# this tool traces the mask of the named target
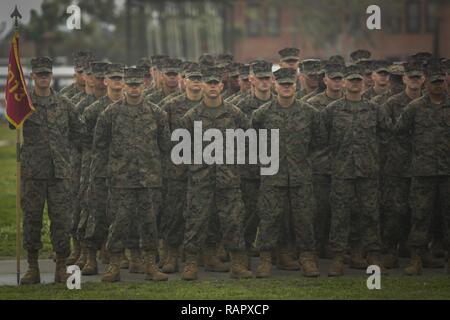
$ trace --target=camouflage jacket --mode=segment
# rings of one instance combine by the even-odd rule
[[[76,105],[87,96],[89,95],[84,91],[76,93],[71,99],[70,97],[70,99],[73,104]]]
[[[385,93],[380,94],[376,92],[373,86],[372,87],[365,91],[362,96],[363,98],[364,99],[369,100],[369,101],[374,98],[380,95],[389,94],[389,91],[388,91]]]
[[[239,166],[234,160],[234,164],[225,164],[226,147],[225,140],[226,135],[225,133],[226,129],[236,129],[240,128],[245,130],[249,128],[249,122],[246,116],[240,109],[233,105],[226,103],[214,108],[210,108],[201,103],[188,111],[180,120],[180,125],[184,128],[188,129],[191,134],[191,138],[194,139],[194,121],[201,121],[203,134],[207,129],[217,129],[221,131],[223,138],[223,164],[206,164],[202,157],[202,164],[194,164],[188,165],[188,177],[191,185],[196,185],[200,184],[214,186],[218,188],[234,188],[240,186],[240,177]],[[202,141],[203,149],[211,142]],[[191,158],[193,164],[194,157],[192,153]],[[236,143],[235,145],[235,160],[236,158]]]
[[[186,94],[182,94],[182,95],[171,100],[165,103],[160,108],[167,113],[168,122],[170,131],[171,132],[181,127],[180,123],[180,119],[191,109],[195,106],[201,103],[200,101],[194,101],[187,99]],[[187,168],[184,164],[178,165],[173,164],[172,161],[167,161],[167,174],[168,178],[175,180],[187,180]],[[178,142],[174,142],[172,144],[174,145]]]
[[[252,113],[256,110],[262,105],[269,101],[264,101],[260,100],[254,95],[249,95],[244,98],[240,100],[236,106],[244,112],[249,119],[251,119]],[[241,165],[241,177],[247,179],[255,179],[260,180],[260,170],[258,165],[245,164],[247,165]],[[248,142],[246,145],[246,152],[249,148]],[[248,160],[248,151],[246,157]],[[269,100],[273,98],[272,96]]]
[[[160,89],[145,97],[146,101],[150,102],[159,106],[164,99],[169,98],[175,96],[175,94],[179,94],[181,92],[177,91],[176,91],[170,94],[166,95],[163,90],[164,89]]]
[[[386,157],[383,168],[381,168],[383,173],[390,176],[406,177],[410,177],[411,173],[410,169],[411,165],[411,140],[407,134],[399,134],[395,135],[391,132],[387,132],[386,135],[388,136],[386,148]],[[395,95],[388,99],[386,103],[381,107],[385,109],[386,114],[391,118],[392,123],[395,123],[405,108],[412,100],[404,91]]]
[[[261,183],[274,186],[298,186],[312,181],[312,172],[311,155],[312,151],[320,145],[326,142],[322,125],[320,123],[320,114],[315,108],[308,104],[295,100],[294,104],[288,108],[281,108],[277,100],[274,99],[263,105],[257,110],[253,112],[251,120],[253,127],[258,130],[261,129],[279,129],[279,171],[274,175],[261,175]],[[268,145],[267,150],[271,150],[270,144],[271,140],[269,137],[267,143]]]
[[[348,101],[346,98],[341,98],[330,104],[322,111],[323,122],[328,134],[328,146],[330,154],[330,162],[331,174],[333,178],[344,179],[352,179],[360,177],[367,178],[378,178],[379,170],[379,141],[382,130],[392,130],[392,123],[383,110],[369,101],[363,99],[357,102]]]
[[[90,173],[90,169],[92,158],[92,145],[94,137],[94,133],[97,120],[102,111],[106,109],[108,105],[112,104],[114,102],[106,95],[105,95],[87,107],[85,109],[81,117],[82,122],[84,126],[83,149],[83,156],[82,171],[86,176],[86,180]],[[106,166],[103,171],[96,171],[97,176],[92,178],[106,178]]]
[[[300,98],[300,101],[305,102],[309,101],[307,100],[315,96],[320,93],[318,88],[316,88],[316,89],[309,93],[305,95]]]
[[[77,94],[81,92],[78,88],[75,82],[70,85],[65,87],[60,90],[59,95],[63,95],[70,99],[71,99]]]
[[[52,89],[51,95],[47,97],[39,97],[32,92],[31,97],[35,110],[24,123],[23,128],[23,143],[21,147],[21,171],[22,177],[38,179],[59,178],[70,178],[72,174],[71,158],[72,148],[80,148],[80,139],[82,135],[82,126],[72,104],[66,97],[55,94]]]
[[[314,154],[312,164],[313,162],[313,172],[316,174],[326,175],[330,175],[330,168],[329,149],[327,145],[324,145],[323,147],[315,151]],[[336,101],[336,99],[329,98],[326,92],[322,92],[308,99],[307,102],[314,107],[320,112],[328,105],[332,102]]]
[[[137,105],[129,105],[123,99],[108,106],[98,117],[94,135],[91,173],[93,177],[101,176],[102,171],[107,168],[107,178],[111,187],[126,188],[156,188],[161,187],[163,174],[161,163],[166,157],[170,147],[170,137],[166,113],[155,105],[144,101]]]
[[[447,94],[442,105],[433,105],[428,95],[426,95],[409,103],[402,113],[396,124],[395,129],[396,133],[407,133],[411,140],[412,157],[411,164],[411,176],[437,176],[439,175],[450,176],[450,101]]]

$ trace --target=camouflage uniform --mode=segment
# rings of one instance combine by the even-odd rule
[[[293,105],[288,108],[279,107],[278,101],[274,100],[265,104],[252,114],[252,126],[256,129],[279,129],[279,170],[277,174],[270,176],[261,176],[261,187],[259,195],[258,210],[260,217],[259,243],[261,251],[269,251],[275,248],[280,241],[283,222],[288,221],[294,229],[297,249],[301,252],[314,252],[315,248],[313,221],[315,208],[312,181],[312,166],[310,160],[312,148],[321,139],[319,113],[308,104],[295,101]]]
[[[188,181],[187,174],[187,168],[183,165],[176,165],[169,161],[167,163],[167,191],[166,202],[164,207],[159,231],[169,246],[177,248],[182,244],[184,232],[184,220],[183,215],[186,207],[187,185]],[[186,93],[166,103],[160,108],[167,113],[169,126],[171,132],[180,127],[179,122],[186,112],[202,102],[198,101],[192,101],[187,98]]]
[[[92,174],[94,177],[101,176],[106,167],[106,174],[110,189],[110,203],[108,209],[113,220],[108,232],[107,248],[110,253],[117,254],[123,251],[132,220],[137,222],[142,249],[146,251],[157,251],[157,234],[155,210],[153,200],[153,191],[161,187],[162,179],[162,169],[161,162],[169,148],[169,134],[166,114],[157,106],[144,102],[138,105],[128,105],[124,99],[107,107],[99,116],[95,130],[93,149]]]
[[[200,249],[205,247],[209,227],[212,223],[219,222],[222,232],[225,249],[229,251],[243,251],[245,247],[243,229],[244,206],[240,189],[240,177],[238,165],[222,164],[193,164],[188,166],[189,172],[187,204],[185,219],[184,249],[187,253],[194,254],[198,253]],[[226,103],[214,108],[210,108],[201,103],[187,112],[180,121],[181,125],[193,134],[194,121],[202,121],[203,130],[214,128],[220,130],[225,137],[225,129],[248,128],[248,121],[244,113],[234,106]]]
[[[411,102],[405,109],[398,120],[395,128],[398,133],[408,134],[411,140],[412,151],[411,168],[412,179],[410,193],[411,215],[411,229],[409,239],[411,247],[422,253],[426,250],[430,237],[429,233],[432,214],[435,208],[435,201],[439,200],[441,207],[441,212],[445,215],[444,222],[447,234],[450,220],[450,115],[450,102],[447,94],[442,105],[433,105],[428,94]],[[450,247],[447,241],[447,250]]]
[[[411,141],[407,135],[403,134],[394,135],[388,134],[388,142],[386,150],[386,160],[381,168],[384,176],[384,186],[382,196],[382,203],[384,203],[383,217],[382,221],[383,241],[386,251],[396,254],[396,248],[400,240],[406,240],[409,232],[410,219],[409,194],[411,182]],[[395,123],[405,108],[412,100],[404,91],[389,98],[387,102],[382,106],[385,110],[386,114],[390,117],[393,123]]]
[[[24,215],[23,224],[24,249],[34,251],[42,249],[41,234],[44,205],[46,201],[50,220],[50,236],[54,251],[58,254],[66,257],[70,251],[70,244],[69,240],[72,204],[72,191],[70,185],[71,172],[70,153],[71,145],[80,146],[79,138],[82,134],[79,120],[70,101],[65,97],[57,95],[52,91],[49,97],[40,97],[32,93],[31,99],[36,110],[25,122],[23,128],[23,144],[21,148],[21,204]]]
[[[330,199],[331,183],[330,162],[328,149],[325,145],[324,147],[315,151],[312,163],[313,167],[313,184],[315,200],[316,200],[317,210],[315,216],[314,227],[317,249],[323,251],[328,244],[328,241],[330,229],[330,222],[331,214]],[[325,91],[307,100],[307,103],[313,106],[319,111],[321,111],[328,105],[337,99],[329,98]]]
[[[79,89],[76,83],[74,83],[70,85],[61,89],[59,93],[59,95],[63,95],[69,99],[71,99],[77,94],[83,91]]]
[[[244,203],[246,209],[245,212],[246,214],[244,218],[244,236],[247,249],[251,248],[256,238],[257,229],[259,224],[259,215],[257,211],[258,196],[260,187],[260,175],[258,166],[254,165],[247,165],[242,166],[241,175],[241,190]],[[253,112],[259,108],[259,107],[267,102],[260,100],[254,95],[248,95],[247,97],[241,100],[237,105],[247,116],[250,119]],[[249,147],[247,143],[247,148]]]
[[[382,110],[365,99],[355,103],[342,98],[328,105],[322,112],[323,119],[328,132],[328,142],[331,161],[330,165],[332,179],[331,190],[331,211],[332,209],[330,236],[330,245],[333,252],[342,253],[346,250],[350,231],[350,214],[353,210],[354,198],[358,200],[357,207],[359,212],[361,224],[361,240],[363,249],[369,252],[376,252],[380,251],[378,195],[378,185],[379,163],[378,145],[380,129],[390,129],[392,125]]]

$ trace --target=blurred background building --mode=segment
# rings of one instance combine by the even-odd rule
[[[0,65],[4,65],[8,54],[11,26],[9,15],[16,3],[25,17],[22,26],[22,56],[26,58],[36,55],[49,55],[62,64],[70,64],[72,52],[81,49],[92,49],[99,57],[107,57],[113,61],[123,61],[131,64],[141,57],[162,53],[192,60],[197,59],[201,53],[232,53],[238,61],[246,61],[256,58],[264,58],[277,62],[279,49],[288,46],[300,47],[302,58],[323,58],[334,53],[347,57],[350,52],[358,48],[371,49],[375,58],[402,59],[409,54],[419,51],[428,51],[442,57],[450,57],[450,0],[225,0],[218,1],[202,0],[180,0],[176,1],[148,0],[44,0],[22,1],[4,0],[0,4]],[[366,25],[366,7],[375,3],[381,6],[382,30],[367,30]],[[81,30],[68,30],[66,26],[66,7],[73,3],[79,4],[82,14]]]

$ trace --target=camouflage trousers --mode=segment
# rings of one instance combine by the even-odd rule
[[[304,183],[303,185],[290,187],[283,187],[262,185],[259,193],[258,210],[260,220],[258,242],[261,251],[270,251],[277,247],[280,238],[284,231],[283,225],[283,221],[290,220],[295,233],[296,243],[297,250],[301,252],[310,252],[315,251],[314,229],[313,225],[314,221],[315,204],[312,183]]]
[[[367,252],[380,250],[380,235],[378,197],[378,179],[357,178],[355,179],[332,179],[330,201],[331,199],[331,208],[330,243],[330,247],[333,252],[339,253],[343,253],[347,250],[351,227],[353,221],[352,214],[358,214],[357,223],[361,240],[361,246],[363,250]]]
[[[409,195],[411,183],[411,178],[406,177],[401,177],[385,176],[384,181],[384,186],[382,198],[383,200],[383,214],[381,222],[382,237],[384,250],[388,252],[394,252],[399,242],[407,240],[410,227],[411,214],[409,204]]]
[[[71,221],[71,233],[72,237],[77,238],[77,229],[80,221],[81,207],[80,199],[79,195],[80,187],[80,179],[81,161],[81,157],[80,153],[76,150],[72,150],[72,158],[71,160],[72,164],[73,174],[71,178],[72,190],[72,196],[74,200],[73,203],[73,211]]]
[[[108,251],[112,253],[120,253],[125,249],[126,243],[134,225],[137,229],[137,235],[132,237],[141,241],[138,247],[145,251],[156,251],[158,246],[158,240],[155,210],[152,193],[159,190],[152,188],[110,188],[110,199],[108,208],[111,214],[112,222],[109,228],[106,246]]]
[[[79,219],[76,228],[76,238],[82,242],[85,238],[85,233],[89,216],[89,198],[90,188],[88,182],[84,181],[80,181],[80,188],[78,193],[78,197],[80,209]]]
[[[314,228],[316,245],[322,250],[328,245],[330,226],[331,211],[330,202],[331,180],[331,176],[327,175],[319,174],[313,174],[313,180],[314,196],[316,203],[316,210],[314,220]]]
[[[243,220],[245,208],[243,202],[240,188],[218,188],[207,184],[197,183],[193,184],[190,182],[188,186],[187,201],[187,209],[184,216],[185,222],[185,228],[183,245],[186,252],[197,253],[206,246],[213,246],[221,237],[226,251],[241,251],[245,249],[243,226]],[[216,237],[212,237],[212,233],[216,233]]]
[[[241,183],[241,189],[243,201],[245,206],[244,227],[244,236],[246,248],[248,249],[252,248],[254,243],[256,239],[257,230],[259,223],[259,216],[257,212],[257,207],[259,190],[260,186],[260,181],[256,179],[243,179]]]
[[[108,211],[107,209],[108,205],[109,191],[106,178],[95,178],[91,183],[88,194],[88,216],[86,226],[85,238],[87,245],[87,247],[98,251],[107,238],[109,225],[111,224],[112,219],[108,215]]]
[[[184,218],[183,214],[186,209],[187,183],[187,180],[167,180],[167,193],[165,199],[165,206],[163,209],[160,226],[158,230],[169,246],[174,247],[178,247],[182,245],[184,234]]]
[[[71,218],[70,216],[72,208],[71,186],[70,179],[33,179],[23,178],[21,184],[21,205],[23,212],[23,245],[26,250],[39,250],[42,248],[41,235],[43,223],[44,204],[47,202],[48,215],[50,220],[50,237],[54,251],[60,255],[67,256],[70,251],[70,224]]]
[[[421,250],[426,250],[428,244],[430,239],[430,230],[433,213],[437,211],[435,206],[440,205],[440,211],[443,215],[444,228],[444,232],[446,240],[447,249],[450,249],[449,233],[450,219],[450,176],[435,176],[433,177],[413,177],[411,183],[410,199],[411,211],[411,229],[409,237],[409,242],[412,247]]]

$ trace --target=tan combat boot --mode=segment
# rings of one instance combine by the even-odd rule
[[[141,255],[140,250],[136,249],[130,249],[129,271],[129,273],[135,273],[142,274],[146,273],[147,268],[142,259]]]
[[[422,260],[421,256],[417,253],[417,251],[412,249],[411,252],[411,260],[409,264],[404,270],[405,275],[411,275],[409,276],[417,275],[421,275],[422,273]]]
[[[390,269],[394,269],[399,267],[399,263],[397,254],[395,249],[391,249],[384,255],[383,260],[383,264],[385,268]]]
[[[368,265],[368,264],[365,258],[363,257],[362,250],[358,249],[353,249],[351,252],[350,256],[350,260],[349,267],[353,269],[363,270],[367,269]]]
[[[128,269],[129,267],[129,260],[126,254],[125,250],[125,248],[121,254],[120,261],[120,269]]]
[[[196,254],[192,254],[187,252],[185,252],[185,260],[184,269],[181,277],[182,277],[183,280],[197,280],[198,276],[198,258]]]
[[[28,269],[27,271],[21,279],[20,282],[21,285],[37,284],[40,283],[40,274],[38,262],[38,251],[36,250],[37,251],[28,250],[27,258],[28,264]]]
[[[168,246],[168,252],[166,260],[162,268],[162,272],[167,273],[173,273],[178,272],[178,248],[170,246]]]
[[[232,252],[231,255],[231,270],[230,274],[231,278],[237,279],[241,279],[252,278],[252,272],[247,269],[247,265],[246,256],[243,252]]]
[[[257,268],[256,273],[256,278],[268,278],[272,276],[272,255],[270,251],[261,251],[259,257],[260,262]]]
[[[67,280],[70,275],[66,272],[66,259],[63,255],[56,254],[56,263],[55,274],[54,279],[55,283],[66,283]]]
[[[80,253],[79,257],[75,263],[80,269],[84,269],[83,268],[87,261],[88,250],[85,242],[81,241],[83,242],[80,242]]]
[[[422,257],[422,264],[424,268],[443,268],[445,267],[445,263],[444,260],[440,259],[436,259],[433,254],[429,251],[426,251]]]
[[[343,276],[344,274],[344,258],[342,253],[336,253],[331,263],[328,272],[328,276],[330,277]]]
[[[107,272],[103,274],[101,281],[106,282],[115,282],[120,281],[120,263],[122,254],[120,253],[110,253],[110,264],[109,268]]]
[[[277,268],[281,270],[286,270],[291,271],[300,270],[300,268],[299,263],[295,260],[293,258],[289,251],[284,249],[280,249],[277,256]]]
[[[384,266],[381,258],[379,252],[372,251],[367,253],[367,261],[368,265],[375,265],[379,267],[382,275],[387,275],[388,273],[388,271]]]
[[[229,271],[229,267],[222,262],[218,257],[216,254],[216,248],[214,247],[207,247],[204,252],[203,259],[204,257],[204,265],[205,271],[218,272],[227,272]]]
[[[230,259],[228,252],[225,249],[223,242],[221,242],[218,244],[217,251],[217,255],[219,259],[223,262],[227,262],[231,260]]]
[[[96,256],[97,252],[97,250],[90,248],[88,250],[87,261],[82,270],[82,275],[94,275],[98,274],[98,269]]]
[[[318,277],[320,274],[317,264],[317,260],[315,255],[311,252],[305,252],[301,254],[299,259],[303,274],[306,277]]]
[[[80,245],[79,241],[74,238],[73,239],[73,248],[69,256],[66,260],[66,264],[69,265],[74,265],[79,258],[81,252]]]
[[[168,279],[168,275],[164,273],[160,272],[156,264],[156,252],[152,251],[150,251],[145,253],[146,271],[146,280],[161,281],[167,281]]]

